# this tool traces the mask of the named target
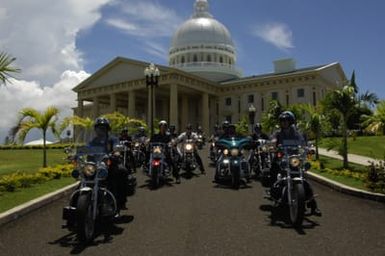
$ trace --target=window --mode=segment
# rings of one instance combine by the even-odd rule
[[[221,56],[219,60],[220,63],[223,63],[223,57]]]
[[[248,103],[254,103],[254,95],[250,94],[252,95],[248,95]]]
[[[272,92],[271,97],[272,95],[272,100],[278,100],[278,92]]]
[[[193,62],[197,62],[198,61],[197,56],[198,55],[194,55],[193,58]]]
[[[186,57],[182,56],[181,61],[182,64],[185,63],[185,58]]]
[[[211,55],[208,55],[207,58],[207,62],[211,62]]]
[[[229,97],[225,99],[225,105],[227,106],[231,106],[231,97]]]
[[[302,87],[301,89],[297,89],[297,97],[300,98],[304,97],[305,95],[304,89]]]

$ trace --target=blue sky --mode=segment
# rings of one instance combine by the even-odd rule
[[[117,56],[121,56],[166,65],[168,53],[172,37],[177,28],[192,15],[194,0],[173,1],[169,0],[36,0],[32,1],[18,0],[1,0],[0,11],[0,51],[5,51],[18,59],[15,64],[23,70],[7,87],[0,87],[0,144],[9,129],[16,123],[19,109],[31,106],[41,111],[51,104],[57,106],[61,111],[61,117],[73,114],[71,108],[76,106],[76,95],[71,89]],[[298,68],[335,62],[341,63],[348,78],[356,70],[356,81],[362,92],[369,90],[376,93],[380,98],[385,99],[384,81],[385,65],[385,14],[385,1],[381,0],[249,0],[209,0],[210,10],[214,17],[226,26],[231,33],[237,49],[237,66],[243,70],[245,76],[272,72],[274,60],[284,58],[295,58]]]
[[[385,9],[385,1],[378,0],[364,1],[355,0],[351,1],[345,0],[334,1],[330,0],[275,0],[243,1],[221,0],[209,0],[211,13],[230,30],[238,51],[238,65],[244,71],[244,75],[267,73],[272,71],[272,60],[290,57],[295,59],[298,67],[302,67],[337,62],[342,64],[347,76],[350,77],[352,70],[356,70],[356,80],[361,89],[376,92],[381,98],[385,98],[383,75],[385,71],[385,19],[383,13]],[[153,10],[167,11],[172,16],[167,19],[159,19],[148,17],[144,14],[135,15],[124,12],[122,6],[128,9],[133,1],[123,1],[121,5],[103,7],[102,12],[104,17],[90,29],[81,33],[76,40],[77,47],[84,53],[86,71],[92,73],[116,56],[122,56],[149,61],[162,64],[167,64],[167,53],[173,32],[177,26],[167,22],[173,20],[181,22],[191,15],[193,8],[193,0],[185,1],[140,1],[148,5],[155,6]],[[146,28],[159,22],[156,26],[171,25],[167,28],[149,29],[144,32],[128,30],[109,25],[108,20],[113,19],[124,21],[128,24],[142,26]],[[150,42],[159,47],[157,54],[151,53],[153,49],[147,44]]]

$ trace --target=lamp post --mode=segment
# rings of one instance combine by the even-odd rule
[[[146,85],[148,89],[149,87],[150,93],[150,133],[151,137],[153,136],[154,132],[154,128],[153,124],[154,120],[154,87],[158,87],[158,83],[160,74],[159,70],[152,62],[149,66],[145,68],[144,73],[144,74],[146,78]]]
[[[253,104],[250,104],[248,109],[249,113],[249,123],[251,128],[250,129],[250,133],[252,133],[253,129],[254,122],[256,109]]]

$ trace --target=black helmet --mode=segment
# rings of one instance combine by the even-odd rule
[[[262,125],[260,123],[256,123],[254,127],[254,131],[261,131],[262,129]]]
[[[176,127],[175,125],[171,124],[169,127],[170,130],[175,131]]]
[[[108,120],[109,119],[107,119],[103,117],[100,117],[96,119],[94,124],[94,128],[99,127],[103,127],[103,126],[107,128],[108,132],[111,129],[110,124]]]
[[[218,130],[219,129],[219,125],[217,124],[214,125],[214,130]]]
[[[186,129],[191,130],[192,130],[192,125],[191,124],[187,124]]]
[[[163,126],[167,127],[168,125],[166,121],[165,120],[161,120],[158,124],[159,127]]]
[[[279,116],[279,121],[285,121],[285,120],[289,121],[290,125],[294,124],[296,120],[295,119],[295,115],[290,111],[286,111],[282,112]]]
[[[128,132],[128,128],[126,127],[125,126],[122,130],[122,133],[127,133]]]
[[[198,131],[201,131],[202,129],[201,125],[200,127],[199,125],[197,128]]]

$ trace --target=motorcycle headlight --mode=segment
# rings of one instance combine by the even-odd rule
[[[192,150],[193,147],[192,144],[186,144],[185,146],[185,150],[189,151]]]
[[[231,155],[234,156],[238,156],[239,152],[239,150],[235,148],[233,149],[231,149]]]
[[[290,160],[290,165],[295,168],[299,166],[301,162],[299,158],[297,157],[292,157]]]
[[[229,152],[228,149],[224,149],[223,152],[224,155],[228,155]]]
[[[212,147],[215,147],[215,143],[212,143]]]
[[[140,145],[137,141],[134,145],[135,147],[139,147]]]
[[[83,169],[83,173],[86,174],[84,175],[89,177],[94,175],[96,170],[96,169],[95,165],[90,164],[86,164]]]

